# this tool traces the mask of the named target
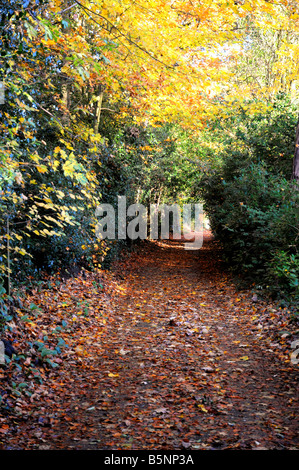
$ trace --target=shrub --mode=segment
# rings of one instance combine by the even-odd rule
[[[277,175],[271,173],[263,162],[244,165],[245,158],[238,167],[237,161],[228,159],[221,172],[203,179],[202,194],[205,200],[205,210],[209,215],[211,227],[223,246],[224,259],[234,272],[242,272],[247,278],[260,284],[268,287],[273,294],[296,296],[298,291],[298,248],[297,243],[299,230],[298,223],[298,209],[299,195],[291,183]]]
[[[279,295],[281,291],[290,293],[295,301],[299,300],[299,254],[290,254],[282,250],[277,252],[269,263],[268,278],[269,282],[272,286],[272,291],[275,291]]]

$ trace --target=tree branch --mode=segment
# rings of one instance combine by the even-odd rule
[[[109,20],[98,12],[93,12],[92,10],[85,6],[80,3],[79,0],[75,0],[76,2],[84,11],[88,11],[91,15],[95,15],[97,16],[106,22],[110,25],[110,28],[106,27],[104,27],[97,22],[92,16],[90,16],[91,20],[93,21],[101,27],[111,34],[113,30],[115,30],[132,45],[133,45],[140,50],[146,54],[153,60],[154,60],[162,65],[167,68],[175,70],[174,69],[174,67],[167,64],[157,58],[153,55],[147,50],[131,39],[127,34],[123,32]]]

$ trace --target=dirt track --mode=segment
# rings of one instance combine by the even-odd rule
[[[50,427],[40,425],[40,432],[35,428],[26,445],[22,436],[22,447],[49,449],[163,449],[167,450],[178,449],[298,449],[297,390],[298,366],[291,364],[286,353],[269,346],[258,316],[266,314],[271,307],[259,302],[253,304],[251,292],[237,292],[229,277],[220,267],[218,249],[212,239],[206,236],[203,248],[198,251],[185,251],[182,243],[175,241],[146,242],[140,252],[115,266],[115,276],[121,275],[119,294],[113,299],[113,307],[104,338],[98,335],[95,327],[93,338],[88,337],[88,345],[93,344],[93,355],[82,365],[77,365],[71,374],[71,382],[62,383],[57,403],[57,414]],[[63,389],[67,396],[64,404]]]

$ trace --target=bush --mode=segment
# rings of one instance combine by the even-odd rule
[[[290,180],[294,147],[294,140],[297,118],[297,111],[286,95],[278,95],[271,107],[262,113],[253,115],[242,109],[239,113],[235,108],[225,121],[217,121],[212,130],[221,143],[218,159],[223,163],[200,179],[200,192],[205,202],[205,210],[210,220],[211,229],[223,246],[224,259],[235,273],[242,273],[243,277],[267,289],[276,297],[298,298],[298,260],[299,216],[298,212],[299,191]]]
[[[212,230],[223,245],[224,259],[234,272],[242,272],[250,280],[267,287],[276,296],[288,295],[292,297],[298,295],[298,248],[297,243],[299,230],[298,223],[298,210],[299,194],[290,182],[270,172],[264,163],[251,163],[245,159],[240,162],[234,156],[227,160],[220,172],[202,180],[202,194],[205,200],[205,209],[209,216]]]
[[[299,300],[299,254],[290,254],[283,251],[278,251],[273,258],[269,263],[268,279],[272,286],[272,290],[279,294],[281,290],[284,292],[290,292],[293,296],[295,301]]]

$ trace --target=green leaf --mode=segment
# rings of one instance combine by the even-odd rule
[[[55,350],[48,349],[44,348],[46,349],[42,349],[41,354],[42,358],[43,357],[50,355],[57,355],[57,351]]]

